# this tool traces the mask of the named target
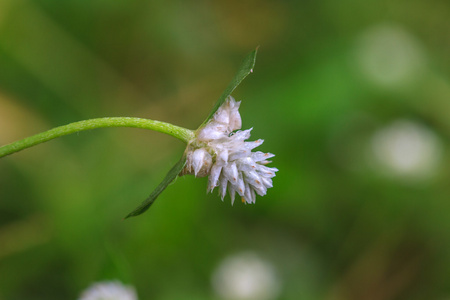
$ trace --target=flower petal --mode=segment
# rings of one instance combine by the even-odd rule
[[[239,174],[239,177],[236,185],[235,186],[236,192],[242,197],[244,196],[245,188],[245,182],[241,174]]]
[[[251,154],[251,158],[255,161],[258,162],[266,160],[275,156],[274,154],[261,152],[262,151],[256,151],[258,152],[254,152]]]
[[[257,171],[259,172],[260,176],[267,177],[271,178],[275,176],[275,172],[279,171],[278,170],[277,168],[271,168],[261,165],[258,164],[257,167]]]
[[[231,200],[231,204],[233,205],[235,200],[235,195],[236,191],[234,187],[232,185],[228,185],[228,189],[230,196]]]
[[[249,156],[250,152],[250,150],[244,149],[240,149],[242,150],[235,151],[230,154],[229,155],[229,161],[233,161]]]
[[[221,196],[221,200],[223,201],[226,194],[227,187],[228,183],[228,180],[222,175],[221,174],[219,181],[219,195]]]
[[[238,179],[238,170],[235,163],[231,163],[224,167],[223,168],[223,172],[226,179],[234,184],[236,184]]]
[[[224,149],[226,150],[221,151],[217,156],[216,164],[218,164],[222,166],[226,165],[228,161],[228,150]]]
[[[208,191],[212,191],[217,185],[217,184],[222,168],[223,167],[216,164],[214,164],[211,168],[209,179],[209,182]]]
[[[244,144],[244,148],[248,150],[251,150],[261,145],[264,141],[265,140],[260,139],[259,140],[251,142],[245,142]]]
[[[206,150],[202,148],[195,150],[192,155],[192,165],[194,169],[194,173],[196,177],[198,173],[202,167],[204,162],[204,158],[206,153]]]
[[[242,131],[238,131],[231,136],[232,140],[235,141],[243,141],[248,139],[251,135],[250,133],[253,128],[250,129]]]

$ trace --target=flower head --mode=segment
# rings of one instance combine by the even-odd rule
[[[243,202],[250,203],[255,203],[256,194],[262,196],[266,194],[268,188],[272,187],[272,179],[278,169],[265,166],[271,161],[266,160],[273,157],[272,153],[254,152],[250,151],[261,145],[263,140],[259,140],[251,142],[245,142],[250,136],[251,129],[240,131],[235,131],[241,128],[242,124],[239,110],[240,102],[236,102],[233,97],[229,96],[216,112],[208,123],[196,132],[196,138],[189,143],[186,152],[186,164],[180,175],[193,174],[198,177],[209,176],[208,191],[212,191],[215,187],[219,187],[219,193],[223,201],[228,188],[233,205],[236,192],[242,197]]]

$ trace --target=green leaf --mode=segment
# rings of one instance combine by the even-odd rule
[[[183,154],[183,156],[172,168],[167,174],[163,180],[150,195],[146,200],[142,202],[139,206],[126,216],[124,219],[126,219],[130,217],[137,216],[143,213],[153,204],[156,199],[178,175],[184,167],[186,162],[186,158]]]
[[[244,60],[234,78],[233,79],[219,98],[206,120],[202,124],[199,128],[203,127],[213,116],[214,114],[223,103],[226,99],[244,79],[248,75],[252,72],[255,64],[258,48],[257,48],[249,54]]]

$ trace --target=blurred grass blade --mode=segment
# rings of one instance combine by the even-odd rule
[[[124,219],[126,219],[130,217],[137,216],[143,213],[153,204],[156,199],[178,175],[184,167],[186,162],[184,154],[183,156],[172,168],[167,174],[163,180],[150,195],[146,200],[142,202],[139,206],[126,216]]]
[[[252,72],[255,64],[258,48],[257,48],[249,54],[244,60],[235,76],[215,104],[212,110],[206,120],[202,123],[201,127],[207,123],[212,117],[217,110],[222,104],[225,100],[245,78],[248,75]]]

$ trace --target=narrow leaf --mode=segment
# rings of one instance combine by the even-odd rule
[[[244,60],[234,78],[233,79],[219,98],[206,120],[202,123],[201,127],[207,123],[213,116],[214,114],[223,103],[226,99],[245,78],[248,75],[252,72],[255,64],[258,48],[257,48],[249,54]]]
[[[142,214],[144,212],[153,204],[156,199],[178,175],[184,167],[186,162],[184,154],[183,156],[172,168],[167,174],[163,180],[150,195],[147,199],[143,201],[140,205],[125,217],[124,219]]]

